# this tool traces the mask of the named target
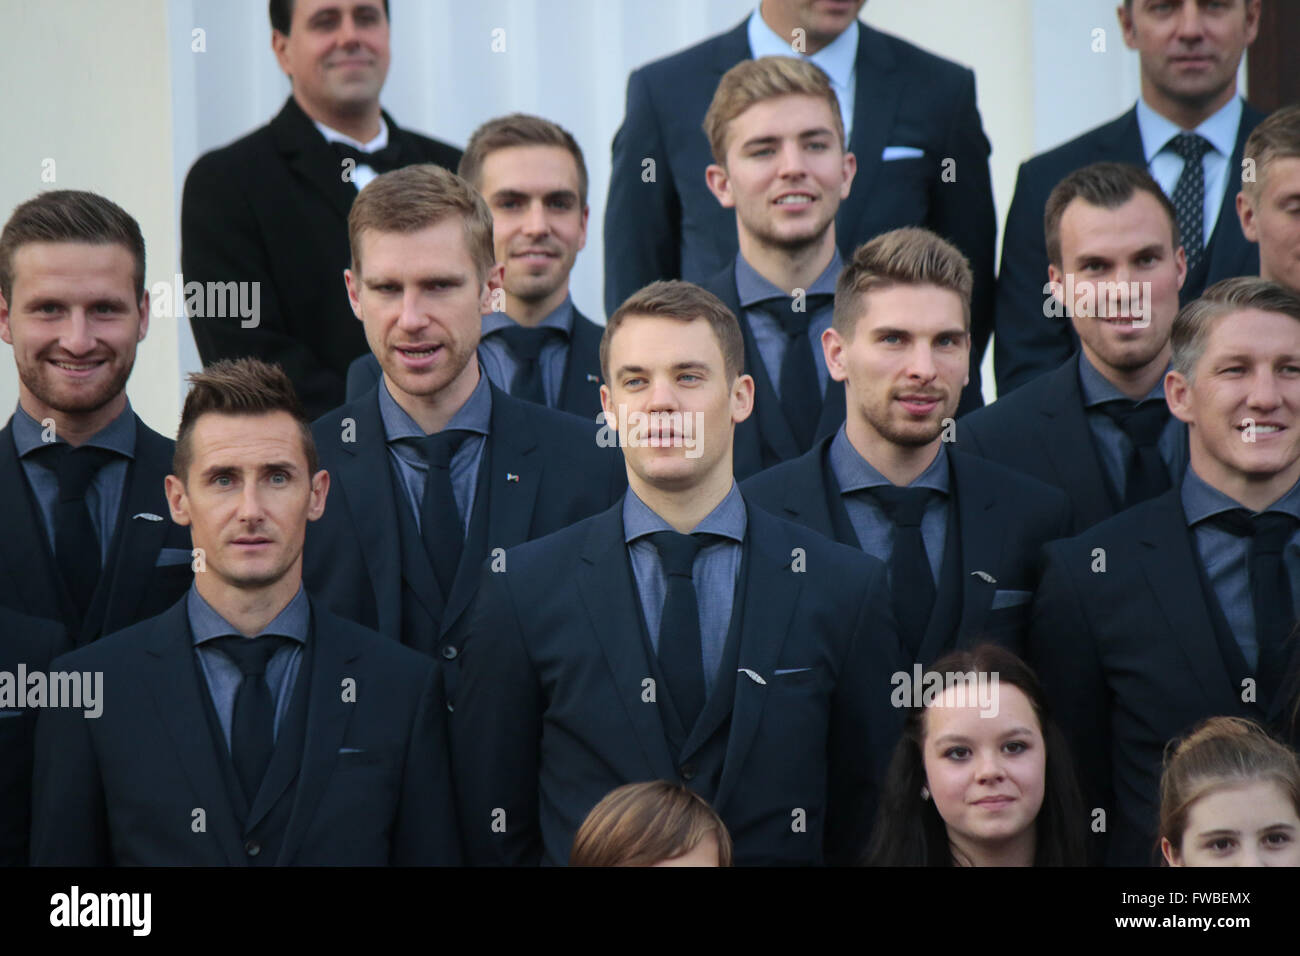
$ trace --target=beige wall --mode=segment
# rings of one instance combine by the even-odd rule
[[[141,224],[147,247],[146,285],[172,278],[177,258],[176,224],[178,217],[173,196],[171,92],[166,0],[54,0],[38,3],[2,0],[0,10],[5,52],[0,57],[0,128],[6,132],[0,155],[0,218],[7,219],[14,206],[45,189],[85,188],[106,195],[129,211]],[[128,392],[134,407],[150,426],[171,436],[179,419],[176,320],[155,319],[139,349]],[[17,400],[17,378],[9,346],[0,346],[0,422],[7,419]],[[41,178],[45,160],[54,160],[54,183]]]

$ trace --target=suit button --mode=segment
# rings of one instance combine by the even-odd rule
[[[683,780],[690,781],[696,774],[696,767],[692,764],[686,764],[680,768],[680,774]]]
[[[261,847],[259,843],[253,840],[250,840],[245,843],[244,848],[248,856],[253,857],[257,856],[261,852]]]
[[[456,647],[449,645],[443,648],[441,653],[444,658],[448,660],[454,660],[458,655],[458,651]]]

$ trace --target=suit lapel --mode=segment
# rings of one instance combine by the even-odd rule
[[[836,503],[827,499],[831,486],[838,487],[827,459],[832,438],[826,438],[817,443],[809,452],[794,461],[785,471],[785,489],[782,507],[785,519],[811,528],[824,536],[855,547],[861,546],[857,541],[844,541],[836,533],[836,527],[831,512]]]
[[[159,726],[164,726],[174,745],[176,758],[190,782],[198,806],[207,808],[206,824],[223,851],[229,865],[246,865],[247,861],[212,736],[200,695],[209,692],[199,684],[185,603],[183,599],[156,619],[142,661],[142,679],[153,692]]]
[[[1089,527],[1110,516],[1114,512],[1107,491],[1107,480],[1103,474],[1083,409],[1083,399],[1078,380],[1077,352],[1075,357],[1066,361],[1060,368],[1050,373],[1054,380],[1039,410],[1042,420],[1038,436],[1044,453],[1052,463],[1062,487],[1066,488],[1072,503],[1077,528]]]
[[[783,408],[768,374],[744,310],[737,307],[737,314],[744,342],[746,371],[754,378],[756,388],[755,397],[755,407],[751,417],[757,420],[762,457],[766,459],[770,458],[779,462],[797,457],[800,452],[791,428],[786,420]]]
[[[0,550],[0,556],[9,581],[14,583],[15,591],[23,596],[22,610],[34,616],[65,621],[62,609],[64,605],[57,582],[59,573],[53,564],[45,528],[36,509],[28,505],[34,500],[26,481],[14,442],[11,421],[0,433],[0,499],[8,503],[5,520],[7,546]]]
[[[858,169],[848,197],[841,206],[836,217],[837,236],[841,244],[861,234],[860,225],[870,205],[873,183],[881,169],[883,152],[893,131],[900,97],[902,77],[895,71],[895,60],[882,35],[860,23],[856,64],[856,91],[850,149],[857,157]],[[852,253],[851,248],[845,252],[846,257]]]
[[[592,417],[600,408],[599,389],[600,383],[599,344],[604,331],[574,309],[572,331],[558,405],[560,409],[585,418]]]
[[[997,507],[997,489],[986,482],[978,471],[979,461],[950,448],[949,453],[957,511],[957,524],[960,536],[962,588],[961,620],[957,636],[958,646],[981,633],[998,586],[996,580],[987,580],[976,572],[983,572],[991,577],[1002,567],[1005,539],[1001,531],[1008,523],[1001,520]]]
[[[341,160],[291,95],[281,111],[271,122],[270,129],[277,148],[289,166],[308,184],[319,192],[345,223],[357,192],[354,184],[343,180]]]
[[[638,611],[639,601],[625,548],[622,517],[623,502],[619,503],[594,518],[580,557],[587,569],[577,582],[592,632],[606,659],[618,697],[623,701],[626,716],[634,730],[650,773],[655,777],[672,780],[677,778],[677,770],[668,747],[666,733],[659,711],[666,701],[651,707],[642,702],[643,681],[652,672],[640,634],[642,626]],[[657,700],[664,695],[664,689],[658,689]]]
[[[1108,161],[1128,163],[1146,169],[1147,164],[1135,105],[1101,131],[1094,141],[1094,161]]]

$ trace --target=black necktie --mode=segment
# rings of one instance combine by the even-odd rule
[[[51,444],[42,461],[54,470],[58,481],[58,496],[54,510],[55,542],[55,558],[61,575],[77,608],[79,617],[84,617],[92,599],[101,571],[101,544],[86,502],[86,493],[98,470],[117,455],[113,451],[84,445],[76,448],[64,443]]]
[[[1123,507],[1127,508],[1167,491],[1171,486],[1168,469],[1159,451],[1158,442],[1170,416],[1167,403],[1162,400],[1152,400],[1137,404],[1128,400],[1115,400],[1101,404],[1098,409],[1111,418],[1130,440],[1132,448],[1125,466],[1125,484],[1123,492]]]
[[[812,446],[821,412],[823,398],[813,349],[807,333],[811,319],[833,296],[825,294],[809,294],[804,297],[804,309],[798,312],[793,309],[794,300],[789,298],[771,299],[759,304],[759,308],[779,323],[787,338],[779,375],[780,403],[801,452]]]
[[[1283,557],[1285,548],[1300,522],[1290,514],[1275,512],[1252,514],[1242,508],[1214,515],[1211,522],[1237,536],[1252,538],[1248,563],[1251,595],[1259,657],[1256,672],[1260,699],[1266,703],[1272,700],[1285,675],[1287,660],[1287,639],[1294,624],[1295,615],[1289,577]]]
[[[867,489],[875,497],[894,526],[893,544],[889,564],[894,613],[904,644],[914,656],[918,655],[936,597],[936,589],[921,530],[922,520],[932,489],[889,486],[878,486]]]
[[[698,602],[692,574],[694,561],[704,542],[697,536],[662,530],[648,536],[658,552],[667,581],[666,594],[660,624],[657,650],[659,663],[683,726],[689,733],[703,708],[706,696]]]
[[[517,368],[510,387],[510,394],[515,397],[542,405],[546,404],[539,358],[544,346],[553,336],[562,334],[558,330],[548,327],[527,327],[512,324],[493,333],[502,337],[517,363]]]
[[[271,758],[274,744],[273,728],[274,706],[265,675],[267,664],[276,651],[288,641],[284,637],[269,635],[253,638],[231,635],[206,642],[228,656],[238,667],[243,677],[235,695],[231,728],[231,754],[237,776],[249,805],[253,803]]]
[[[464,538],[463,522],[455,500],[450,473],[450,462],[456,450],[471,435],[467,430],[454,429],[438,432],[419,441],[428,466],[421,508],[421,536],[444,598],[449,596],[462,555]]]
[[[1205,189],[1204,172],[1202,160],[1205,154],[1213,148],[1209,142],[1198,134],[1183,132],[1172,138],[1166,146],[1184,160],[1184,167],[1176,184],[1172,198],[1180,234],[1186,254],[1189,272],[1195,269],[1204,252],[1204,237],[1203,232]]]
[[[337,141],[330,143],[340,159],[352,159],[356,165],[365,165],[371,167],[380,175],[403,166],[400,147],[390,136],[390,141],[384,148],[371,152],[362,151],[347,143]]]

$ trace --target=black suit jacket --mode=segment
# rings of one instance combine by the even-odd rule
[[[1164,746],[1203,719],[1217,715],[1237,715],[1277,725],[1284,707],[1281,694],[1269,709],[1243,700],[1243,689],[1220,647],[1211,615],[1221,615],[1216,598],[1202,587],[1195,547],[1176,488],[1091,528],[1085,535],[1047,545],[1044,574],[1034,605],[1028,656],[1043,682],[1053,713],[1073,748],[1088,809],[1105,809],[1107,826],[1095,849],[1112,865],[1151,865],[1158,826],[1158,791]]]
[[[293,801],[276,865],[455,865],[459,855],[445,750],[445,712],[434,662],[330,614],[313,598],[311,643],[297,680],[310,681],[305,742],[300,761],[277,749],[246,822],[240,822],[223,779],[222,763],[229,759],[213,736],[202,695],[208,693],[195,658],[184,599],[161,615],[54,661],[55,670],[103,672],[103,713],[94,720],[68,708],[45,710],[38,721],[32,860],[37,865],[249,865],[251,852],[245,836],[285,798]],[[205,830],[192,829],[194,807],[205,809]],[[355,681],[354,700],[346,695],[347,680]]]
[[[0,700],[0,866],[27,865],[28,851],[36,708],[18,708]],[[66,649],[66,637],[61,626],[55,622],[19,614],[0,607],[0,671],[14,676],[16,691],[20,664],[28,673],[48,671],[51,660]]]
[[[202,361],[251,356],[283,365],[311,417],[319,416],[344,401],[344,380],[350,361],[368,350],[361,324],[351,311],[341,274],[351,261],[346,222],[357,188],[343,179],[340,157],[291,96],[271,123],[229,145],[201,156],[186,177],[181,212],[182,264],[186,282],[260,282],[260,310],[255,327],[242,328],[240,317],[190,319]],[[455,171],[462,153],[452,146],[402,129],[385,113],[391,143],[399,146],[403,163],[433,163]]]
[[[602,411],[599,390],[601,379],[599,348],[604,330],[575,309],[569,349],[556,408],[591,421]],[[381,366],[373,354],[368,352],[352,362],[347,372],[347,401],[351,402],[365,393],[377,383],[382,374]]]
[[[701,788],[710,741],[721,764],[716,790],[702,792],[723,818],[734,841],[737,864],[855,863],[870,823],[876,788],[897,736],[900,713],[889,706],[890,676],[900,668],[896,633],[888,616],[883,564],[749,506],[746,549],[735,609],[743,615],[735,654],[725,658],[709,702],[676,757],[665,733],[664,691],[646,693],[655,667],[643,638],[640,607],[625,547],[621,503],[601,514],[509,552],[506,573],[486,572],[475,609],[474,637],[465,648],[461,691],[452,718],[453,764],[467,854],[471,863],[566,863],[575,831],[592,807],[610,790],[630,782],[664,779]],[[492,826],[503,810],[504,833]]]
[[[857,156],[858,170],[849,196],[835,218],[837,239],[846,262],[856,247],[883,232],[903,226],[924,225],[956,244],[969,259],[974,273],[970,408],[979,407],[979,367],[992,327],[996,221],[988,164],[990,149],[977,109],[974,72],[859,22],[854,115],[849,149]],[[721,207],[705,185],[705,170],[713,158],[701,125],[719,80],[728,69],[751,56],[745,20],[734,29],[634,71],[628,81],[625,118],[614,139],[609,193],[605,218],[605,308],[608,316],[633,292],[654,280],[680,278],[702,284],[733,260],[739,250],[734,211]],[[882,161],[883,151],[891,146],[921,149],[925,155]],[[643,160],[653,159],[655,179],[645,182]]]
[[[1073,517],[1072,534],[1081,532],[1116,513],[1102,463],[1087,423],[1076,359],[1072,358],[1055,369],[986,407],[958,420],[956,428],[957,448],[995,461],[1065,491],[1069,499]],[[1178,486],[1186,467],[1186,457],[1171,478],[1172,484]]]
[[[398,521],[410,508],[396,499],[376,388],[318,420],[313,428],[323,467],[331,473],[332,487],[323,518],[309,525],[304,553],[304,580],[331,610],[395,640],[448,660],[449,691],[454,690],[455,663],[466,630],[461,621],[478,587],[480,564],[496,552],[559,529],[605,508],[620,496],[627,482],[620,454],[597,445],[597,425],[511,397],[493,386],[491,426],[481,467],[489,469],[486,495],[476,494],[475,513],[487,506],[487,529],[481,539],[469,539],[449,598],[445,600],[430,571],[421,577],[421,568],[403,565]],[[410,583],[432,626],[416,633],[404,632],[403,579]]]
[[[1030,604],[1039,576],[1039,553],[1043,544],[1070,533],[1069,503],[1062,492],[996,464],[949,448],[949,461],[959,534],[961,597],[951,615],[942,601],[937,603],[922,641],[919,661],[927,667],[945,652],[991,640],[1022,654]],[[832,438],[825,439],[800,458],[773,467],[746,481],[742,487],[748,501],[782,518],[807,527],[842,544],[860,548],[844,506],[828,456]]]
[[[1049,269],[1044,234],[1044,209],[1051,191],[1067,174],[1097,161],[1125,162],[1147,169],[1135,107],[1116,119],[1021,164],[1006,224],[996,299],[995,370],[999,397],[1058,367],[1078,348],[1078,340],[1068,317],[1051,318],[1043,315]],[[1184,305],[1221,278],[1259,274],[1258,248],[1244,238],[1235,208],[1245,139],[1265,115],[1244,103],[1235,146],[1227,168],[1228,181],[1214,231],[1206,242],[1207,253],[1196,270],[1189,273],[1179,296]]]
[[[129,463],[113,540],[97,588],[84,620],[77,624],[73,604],[56,565],[34,495],[30,489],[14,444],[11,420],[0,433],[0,500],[10,502],[0,549],[0,605],[21,613],[62,622],[74,644],[80,645],[159,613],[188,589],[192,580],[190,535],[187,528],[172,523],[163,481],[172,470],[173,442],[150,429],[136,416],[135,459]]]

